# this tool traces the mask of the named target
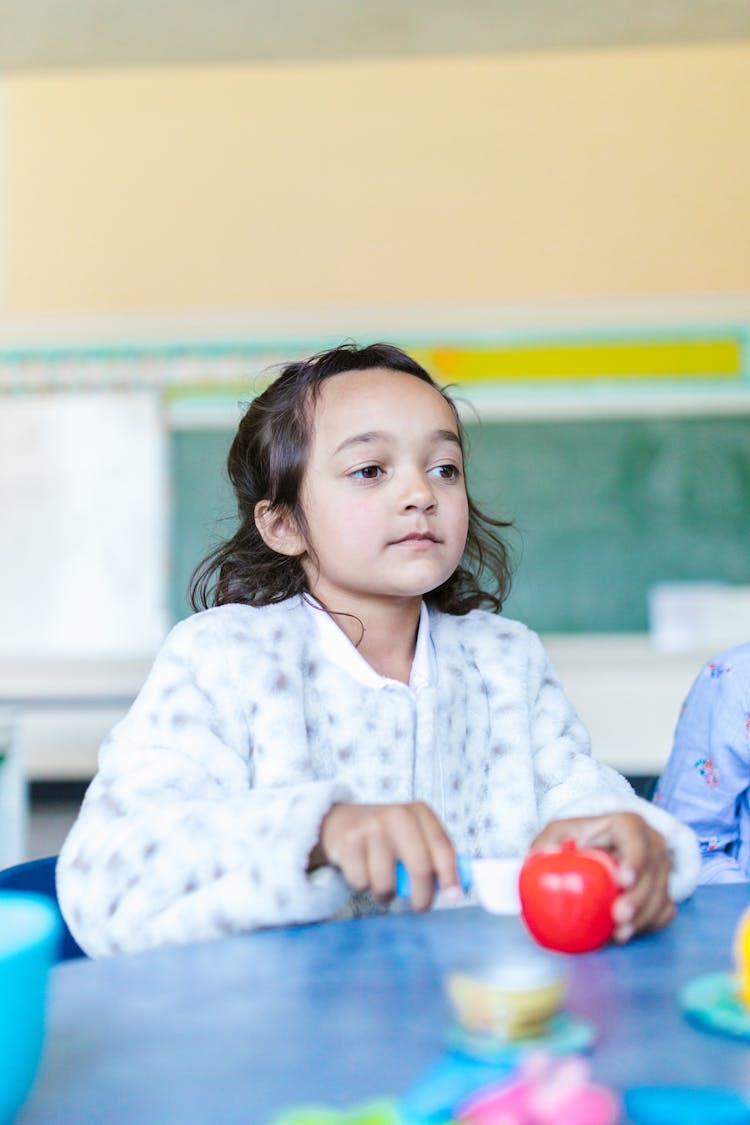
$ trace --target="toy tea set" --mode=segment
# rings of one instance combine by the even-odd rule
[[[624,1107],[615,1091],[591,1081],[589,1063],[580,1055],[594,1044],[595,1030],[590,1022],[567,1014],[562,1008],[566,990],[563,959],[544,952],[583,953],[602,947],[613,934],[612,905],[620,892],[615,862],[607,852],[566,841],[557,851],[533,853],[520,865],[501,860],[462,860],[458,866],[465,888],[472,885],[481,904],[494,913],[519,912],[534,942],[505,953],[504,958],[465,964],[446,974],[445,989],[454,1017],[445,1054],[397,1100],[385,1099],[345,1112],[309,1107],[290,1111],[275,1119],[273,1125],[597,1125],[615,1125],[625,1119],[643,1124],[685,1121],[750,1123],[750,1105],[730,1090],[643,1086],[626,1092]],[[711,1030],[750,1039],[750,907],[738,925],[734,945],[737,974],[710,974],[687,984],[679,998],[687,1017]],[[397,894],[408,895],[408,879],[402,870],[397,876]]]

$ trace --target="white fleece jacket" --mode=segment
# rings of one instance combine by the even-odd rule
[[[462,617],[430,611],[430,627],[436,657],[437,683],[416,693],[394,680],[377,689],[345,674],[320,653],[315,628],[300,598],[262,608],[231,604],[194,615],[171,630],[133,707],[102,744],[98,770],[59,857],[57,879],[60,905],[75,939],[92,956],[206,939],[259,927],[325,919],[345,909],[350,892],[338,871],[328,866],[309,876],[305,870],[325,813],[337,801],[386,802],[425,800],[442,819],[459,853],[486,857],[523,856],[536,833],[552,818],[629,809],[638,812],[667,838],[673,859],[670,893],[678,901],[694,890],[701,862],[694,833],[658,808],[636,797],[626,779],[591,757],[588,734],[562,690],[537,635],[518,622],[476,610]]]

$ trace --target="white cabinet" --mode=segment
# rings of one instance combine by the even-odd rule
[[[547,635],[543,640],[568,695],[591,733],[594,756],[628,775],[657,775],[662,771],[670,752],[674,731],[684,699],[704,663],[717,654],[712,650],[698,648],[678,653],[656,651],[647,634],[587,635]]]

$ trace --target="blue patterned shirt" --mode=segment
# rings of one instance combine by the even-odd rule
[[[681,712],[670,757],[653,799],[656,803],[693,828],[699,839],[702,856],[701,883],[736,882],[750,880],[750,643],[745,643],[719,655],[705,665],[692,687]]]

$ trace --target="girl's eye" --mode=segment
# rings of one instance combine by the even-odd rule
[[[459,468],[453,464],[441,464],[432,469],[431,473],[436,475],[445,480],[454,480],[459,478],[460,474]]]
[[[355,479],[370,480],[375,480],[381,475],[383,471],[380,466],[372,464],[362,467],[356,470],[351,474]]]

